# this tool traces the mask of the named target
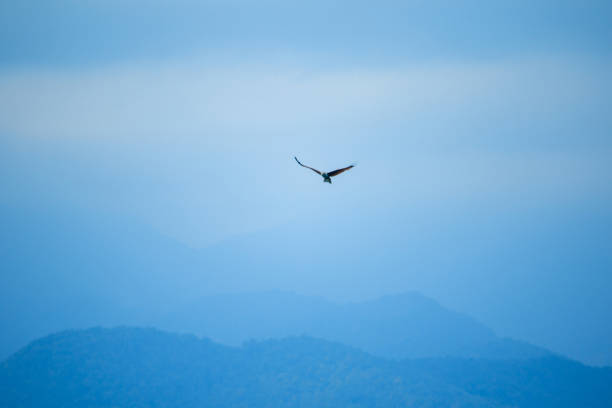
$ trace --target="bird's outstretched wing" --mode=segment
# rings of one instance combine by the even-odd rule
[[[332,171],[328,173],[328,176],[332,177],[342,173],[343,172],[348,170],[354,167],[354,165],[350,165],[350,166]]]
[[[303,167],[307,168],[315,172],[320,175],[323,174],[320,171],[308,166],[302,164],[297,158],[298,157],[294,157],[294,158],[299,165]]]

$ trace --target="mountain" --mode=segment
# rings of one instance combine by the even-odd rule
[[[522,342],[497,337],[492,330],[469,317],[446,309],[433,300],[415,292],[410,292],[376,299],[364,302],[343,304],[331,302],[319,297],[302,296],[286,292],[272,291],[267,292],[210,296],[202,298],[183,309],[169,313],[159,326],[172,331],[185,331],[212,338],[223,343],[236,346],[250,339],[265,339],[301,335],[306,335],[343,343],[385,358],[414,358],[448,356],[463,357],[483,357],[495,359],[520,358],[531,358],[550,354],[547,350]]]
[[[165,407],[172,406],[189,407],[204,406],[227,407],[347,407],[402,406],[425,407],[451,406],[456,407],[608,407],[612,402],[612,369],[590,367],[554,356],[525,360],[495,360],[444,358],[394,361],[379,358],[340,344],[306,337],[297,337],[259,342],[250,342],[239,348],[225,346],[190,335],[172,334],[151,329],[124,328],[60,332],[33,342],[0,364],[0,406],[21,407]]]
[[[127,220],[111,214],[76,211],[67,212],[54,209],[31,210],[1,207],[0,251],[3,272],[0,276],[0,347],[0,358],[4,358],[35,338],[60,330],[119,325],[148,326],[206,336],[229,345],[238,345],[250,339],[268,339],[303,334],[344,343],[383,357],[408,358],[445,356],[503,358],[527,358],[547,354],[545,350],[509,339],[500,339],[487,327],[466,316],[447,310],[432,300],[413,292],[357,303],[334,303],[322,298],[277,291],[204,296],[225,272],[234,277],[238,270],[251,275],[243,280],[254,281],[266,260],[252,258],[261,248],[250,244],[246,247],[225,246],[201,251],[190,249],[131,219]],[[259,256],[274,261],[263,249]],[[293,269],[285,269],[285,275],[293,273]]]
[[[0,255],[2,270],[0,274],[0,342],[0,359],[6,357],[28,342],[52,332],[73,328],[82,328],[100,325],[152,325],[165,306],[203,286],[205,278],[200,270],[201,264],[196,252],[131,219],[127,220],[116,215],[75,210],[69,211],[50,208],[32,209],[0,206]]]

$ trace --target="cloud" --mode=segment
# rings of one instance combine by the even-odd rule
[[[596,194],[609,198],[607,153],[612,147],[608,136],[612,121],[606,113],[610,90],[609,63],[568,58],[549,58],[456,64],[419,64],[385,69],[317,68],[299,59],[260,63],[213,64],[196,60],[154,65],[127,65],[76,71],[57,70],[5,71],[0,75],[0,132],[22,152],[6,166],[11,174],[20,167],[30,180],[26,183],[10,183],[13,195],[31,185],[31,191],[48,191],[54,200],[69,200],[89,206],[113,207],[138,214],[176,236],[205,242],[286,222],[290,217],[324,211],[327,197],[309,175],[293,172],[291,158],[295,153],[308,163],[328,170],[358,160],[357,173],[334,184],[334,192],[376,208],[399,208],[408,201],[429,205],[439,200],[483,202],[550,202],[583,200]]]
[[[563,121],[603,114],[612,87],[609,80],[610,65],[606,63],[582,63],[569,59],[543,59],[464,64],[427,64],[375,70],[351,69],[323,70],[281,61],[262,64],[219,66],[195,63],[125,66],[85,71],[55,71],[5,72],[0,75],[1,132],[20,136],[71,139],[96,138],[110,140],[154,140],[158,138],[194,138],[211,143],[224,141],[242,143],[282,133],[301,134],[300,130],[321,127],[354,129],[364,126],[377,126],[384,122],[390,123],[416,121],[423,122],[438,118],[449,126],[502,125],[516,119],[534,123]],[[610,125],[605,117],[595,118],[603,124]],[[582,135],[574,140],[579,142],[590,135]],[[480,136],[466,139],[466,145]],[[534,140],[542,135],[532,134]]]

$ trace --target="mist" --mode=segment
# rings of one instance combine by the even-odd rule
[[[569,2],[515,2],[447,4],[443,2],[384,2],[375,8],[362,2],[292,4],[240,2],[35,2],[0,5],[0,332],[0,361],[9,357],[33,340],[68,329],[126,326],[148,327],[211,338],[225,347],[302,335],[338,342],[384,359],[467,358],[500,360],[560,356],[591,366],[612,366],[612,273],[612,151],[610,5],[592,0],[579,7]],[[318,175],[295,164],[293,157],[324,172],[356,164],[328,185]]]

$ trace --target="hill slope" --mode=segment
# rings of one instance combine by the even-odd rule
[[[174,406],[188,407],[205,406],[228,407],[287,407],[308,406],[331,407],[411,406],[420,407],[448,406],[463,407],[573,407],[577,406],[606,407],[612,403],[612,369],[596,369],[555,357],[528,360],[500,361],[449,359],[408,360],[397,362],[381,359],[339,344],[305,337],[250,343],[241,348],[227,347],[191,336],[170,334],[150,329],[117,328],[62,332],[36,341],[0,364],[0,405],[15,407],[104,407],[109,406],[151,407]]]
[[[301,335],[306,335],[343,343],[385,358],[413,358],[446,356],[465,357],[482,357],[498,359],[515,358],[529,358],[547,355],[548,351],[525,343],[497,337],[490,329],[469,317],[446,309],[433,300],[415,292],[410,292],[359,303],[338,304],[318,297],[303,296],[291,293],[274,291],[270,292],[209,296],[192,303],[187,308],[172,311],[159,326],[172,331],[185,331],[212,338],[223,343],[237,346],[250,339],[265,339]]]

